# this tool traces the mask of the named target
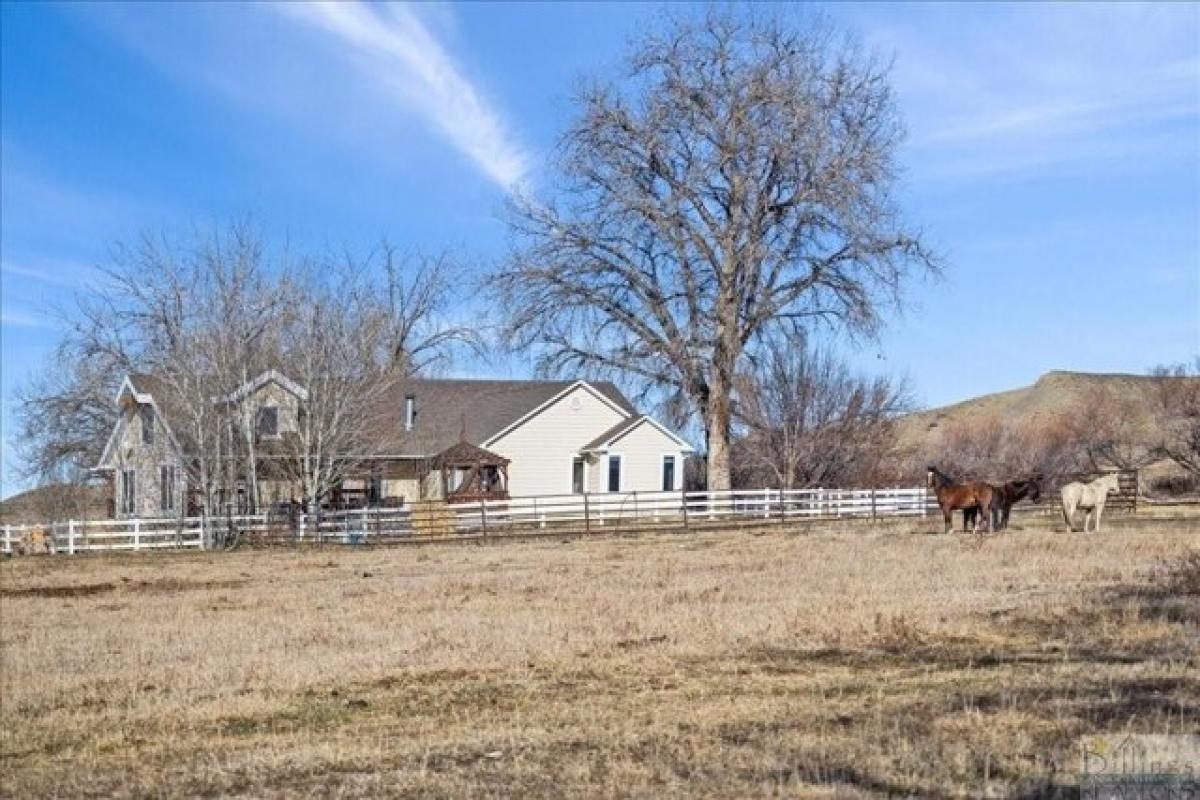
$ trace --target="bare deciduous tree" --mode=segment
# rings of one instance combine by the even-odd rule
[[[633,53],[625,87],[599,86],[582,92],[580,114],[561,147],[562,198],[558,203],[519,199],[512,208],[512,227],[519,244],[494,281],[510,315],[512,345],[534,348],[543,371],[579,369],[634,378],[648,390],[681,394],[704,424],[710,489],[728,489],[734,381],[763,335],[779,319],[807,326],[823,323],[870,334],[880,325],[883,306],[899,301],[902,282],[911,272],[935,269],[935,261],[921,239],[902,222],[894,201],[895,153],[903,134],[886,67],[820,23],[793,32],[776,17],[743,18],[735,12],[713,11],[701,22],[677,22],[643,40]]]
[[[1064,416],[1070,439],[1076,443],[1082,457],[1084,470],[1095,471],[1116,467],[1120,469],[1137,469],[1153,461],[1158,457],[1155,452],[1153,421],[1148,415],[1148,397],[1130,395],[1110,386],[1098,385],[1087,391],[1079,402]]]
[[[913,406],[904,382],[885,377],[868,378],[857,375],[830,351],[799,342],[790,347],[785,340],[755,363],[755,368],[739,382],[737,416],[747,429],[746,436],[734,445],[734,472],[747,477],[746,485],[775,485],[785,489],[821,486],[872,485],[877,481],[880,464],[891,456],[895,444],[894,425],[895,417]]]
[[[18,441],[36,477],[82,476],[97,463],[118,415],[112,400],[125,374],[144,373],[167,424],[155,447],[181,450],[179,465],[206,514],[261,508],[264,471],[299,481],[307,502],[318,503],[376,444],[366,436],[388,380],[448,362],[458,345],[479,346],[475,332],[445,320],[454,266],[447,257],[399,257],[386,244],[378,257],[311,264],[267,251],[259,234],[245,224],[183,243],[149,236],[117,249],[101,283],[82,292],[69,316],[67,333],[47,371],[22,389]],[[256,410],[239,391],[272,367],[303,387],[297,436],[281,443],[261,440]]]
[[[1073,417],[1075,410],[1070,408],[1066,414],[1051,419],[1029,420],[1015,420],[996,415],[985,415],[946,424],[911,464],[911,472],[915,475],[924,474],[926,464],[934,463],[959,479],[1005,481],[1038,473],[1052,482],[1086,467],[1087,461],[1087,446],[1079,441],[1077,432],[1067,420]]]
[[[1161,365],[1152,369],[1150,374],[1155,378],[1156,392],[1156,419],[1159,435],[1155,448],[1156,454],[1168,457],[1193,476],[1200,478],[1200,357],[1190,365],[1180,364],[1172,366]]]
[[[372,259],[360,262],[348,257],[343,263],[317,265],[293,276],[292,295],[281,338],[281,363],[286,374],[304,389],[305,395],[295,437],[285,437],[280,444],[283,475],[300,483],[305,506],[311,510],[345,478],[362,467],[367,456],[379,455],[381,420],[395,416],[384,404],[390,399],[389,389],[396,380],[450,361],[459,346],[479,347],[478,335],[471,329],[446,323],[448,290],[458,270],[446,256],[399,258],[393,248],[384,244],[380,269]]]

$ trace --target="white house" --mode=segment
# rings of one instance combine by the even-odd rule
[[[640,413],[612,383],[599,381],[481,380],[412,378],[394,381],[383,396],[383,412],[371,414],[374,451],[327,501],[336,504],[392,504],[438,498],[457,500],[580,493],[681,491],[685,456],[693,450],[688,443],[654,419]],[[186,448],[173,433],[175,413],[165,385],[152,376],[133,374],[126,377],[115,400],[122,410],[96,471],[111,476],[117,516],[172,515],[189,503],[185,483]],[[294,431],[307,399],[307,391],[278,372],[268,370],[223,400],[248,404],[266,451]],[[295,485],[270,478],[261,481],[264,503],[296,500]]]

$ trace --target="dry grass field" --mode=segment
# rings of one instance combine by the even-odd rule
[[[1175,733],[1200,729],[1200,529],[1166,524],[1127,531],[1115,517],[1099,536],[1022,530],[973,545],[964,537],[873,531],[733,533],[477,546],[13,559],[1,564],[0,774],[5,796],[173,795],[622,796],[1043,796],[1072,781],[1079,734],[1116,731]]]

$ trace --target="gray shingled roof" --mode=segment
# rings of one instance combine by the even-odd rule
[[[637,415],[621,421],[581,448],[581,452],[585,452],[594,449],[599,448],[628,431],[645,419],[644,415]]]
[[[431,455],[441,452],[463,438],[470,442],[481,444],[575,383],[571,381],[428,379],[408,379],[396,382],[386,394],[381,421],[380,454],[412,456]],[[637,416],[637,411],[616,386],[609,382],[598,381],[588,383],[608,399],[632,416]],[[414,395],[416,414],[414,431],[404,431],[406,396]]]
[[[378,428],[376,454],[392,456],[434,456],[465,438],[469,442],[479,445],[566,389],[577,381],[541,380],[497,380],[408,378],[396,381],[381,397],[381,408],[373,417]],[[177,413],[169,387],[154,375],[136,373],[129,376],[137,391],[151,394],[168,420]],[[589,385],[634,418],[638,417],[637,410],[613,383],[605,381],[588,381]],[[412,432],[404,431],[406,396],[415,396],[416,423]]]

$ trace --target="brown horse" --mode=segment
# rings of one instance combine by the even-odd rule
[[[997,531],[1007,529],[1011,510],[1014,504],[1028,496],[1033,503],[1040,502],[1040,491],[1041,477],[1039,473],[1029,478],[1011,481],[994,488],[994,501],[992,513],[992,528]],[[977,508],[963,509],[964,531],[975,522]]]
[[[953,511],[960,509],[973,509],[985,511],[977,517],[974,530],[978,534],[980,521],[990,530],[993,507],[997,493],[989,484],[978,482],[958,484],[931,464],[927,473],[927,485],[934,490],[940,508],[943,514],[945,525],[944,533],[949,533],[953,526],[952,519]]]

